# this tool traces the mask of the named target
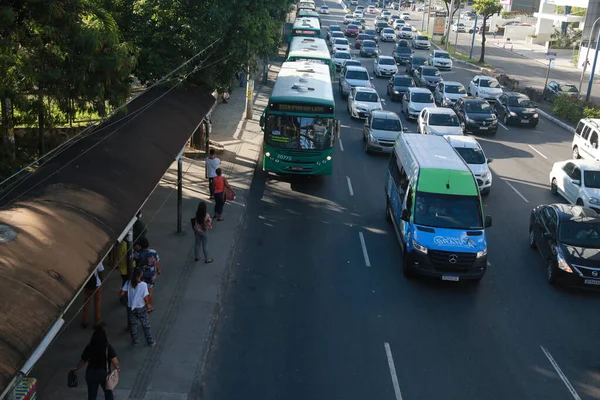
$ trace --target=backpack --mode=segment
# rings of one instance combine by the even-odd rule
[[[136,267],[141,268],[143,273],[142,278],[146,283],[151,282],[156,274],[156,269],[154,265],[149,265],[148,261],[149,255],[147,250],[142,250],[136,259]]]
[[[207,214],[202,225],[203,228],[206,232],[211,230],[212,228],[212,222],[210,216]]]

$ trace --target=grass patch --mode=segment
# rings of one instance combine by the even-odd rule
[[[487,63],[480,63],[476,58],[470,59],[468,53],[466,54],[457,49],[450,43],[448,43],[448,51],[450,55],[458,60],[476,65],[485,68],[494,69],[494,67]],[[431,35],[425,32],[421,32],[419,33],[429,37],[431,41],[443,49],[445,48],[445,44],[443,45],[438,41],[434,41]],[[440,36],[436,36],[436,38],[441,38]]]

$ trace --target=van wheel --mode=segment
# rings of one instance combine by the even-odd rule
[[[403,262],[403,269],[402,271],[405,278],[410,279],[414,278],[415,277],[415,273],[414,272],[409,265],[408,255],[406,249],[404,249]]]
[[[581,158],[579,153],[578,148],[576,145],[573,149],[573,159],[579,159]]]
[[[386,199],[386,220],[389,222],[393,221],[392,220],[391,212],[389,204],[389,199]]]
[[[557,182],[555,178],[553,178],[551,182],[551,192],[553,195],[557,195]]]

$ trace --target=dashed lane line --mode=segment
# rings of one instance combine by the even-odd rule
[[[391,350],[389,343],[385,342],[384,345],[387,359],[391,377],[395,395],[396,400],[402,400],[402,397],[397,376],[394,362]]]
[[[340,139],[342,138],[338,139],[339,145],[341,151],[344,151],[343,142],[342,144],[342,139]]]
[[[351,181],[349,176],[345,177],[347,178],[347,182],[350,195],[350,196],[354,196],[354,194]]]
[[[531,149],[537,153],[545,159],[547,159],[547,157],[539,151],[532,146],[530,145],[527,146],[531,148]]]
[[[529,203],[529,200],[514,187],[510,182],[506,181],[505,181],[513,190],[516,194],[520,196],[526,203]]]
[[[364,236],[362,232],[359,232],[359,240],[360,240],[363,253],[363,255],[366,267],[371,267],[370,259],[368,253]]]
[[[541,349],[565,385],[575,400],[581,400],[581,399],[577,392],[556,362],[548,350],[542,346],[540,346]]]

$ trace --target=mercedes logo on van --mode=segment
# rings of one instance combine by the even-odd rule
[[[592,275],[593,277],[597,277],[598,275],[598,271],[592,271]]]
[[[454,264],[458,262],[458,256],[455,254],[451,254],[448,259],[449,263]]]

